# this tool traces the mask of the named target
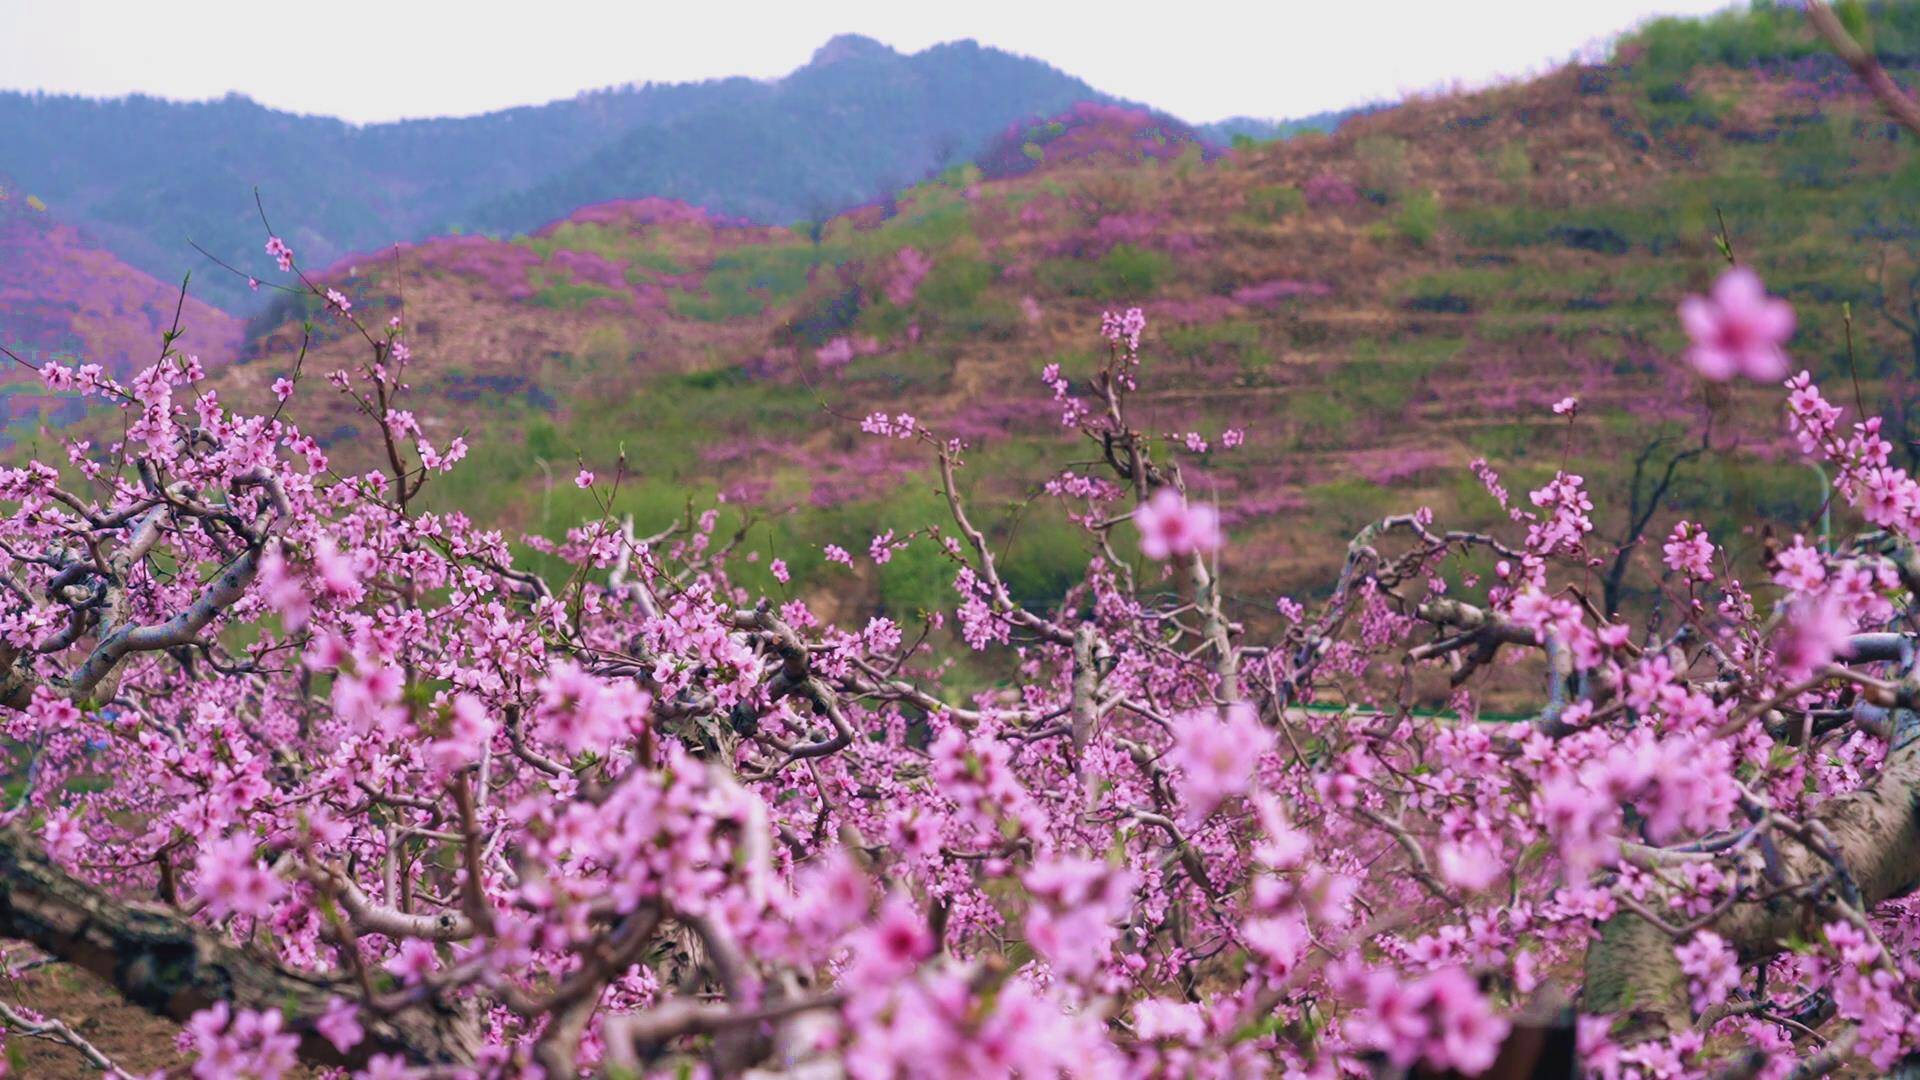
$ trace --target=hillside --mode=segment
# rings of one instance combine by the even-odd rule
[[[31,363],[47,356],[101,363],[113,375],[124,378],[159,354],[161,334],[174,324],[176,311],[186,332],[180,347],[189,353],[204,353],[210,362],[223,362],[241,347],[243,323],[191,295],[182,300],[180,282],[165,283],[133,268],[88,241],[72,225],[57,220],[38,197],[0,179],[0,343]],[[41,423],[64,424],[82,415],[78,397],[48,390],[29,372],[0,356],[0,446],[33,434]]]
[[[807,580],[826,541],[857,550],[929,498],[920,456],[828,416],[905,411],[973,445],[971,475],[1001,502],[1000,536],[1026,554],[1025,594],[1045,597],[1084,555],[1057,542],[1065,527],[1028,498],[1045,478],[1025,468],[1037,444],[1063,437],[1038,375],[1052,361],[1072,375],[1089,371],[1100,310],[1139,303],[1149,314],[1143,422],[1179,442],[1191,431],[1211,445],[1186,463],[1221,500],[1235,538],[1228,573],[1250,612],[1270,611],[1274,592],[1327,581],[1350,531],[1382,511],[1428,505],[1453,524],[1488,524],[1500,513],[1465,466],[1485,456],[1518,492],[1565,466],[1590,478],[1604,531],[1619,538],[1642,450],[1640,493],[1706,431],[1720,453],[1683,461],[1665,505],[1735,542],[1745,507],[1813,518],[1821,490],[1763,465],[1783,434],[1769,392],[1701,392],[1679,366],[1675,304],[1723,267],[1712,239],[1723,216],[1734,249],[1801,309],[1795,358],[1829,375],[1847,370],[1841,303],[1851,303],[1860,383],[1904,444],[1920,348],[1893,320],[1919,284],[1910,244],[1920,206],[1920,167],[1846,73],[1799,34],[1791,13],[1760,13],[1704,25],[1661,24],[1623,44],[1614,62],[1476,94],[1408,102],[1316,135],[1215,158],[1143,115],[1104,114],[1008,131],[983,161],[1026,160],[1032,168],[1000,178],[963,169],[810,232],[732,227],[667,203],[591,207],[524,240],[438,239],[333,276],[370,313],[403,282],[418,366],[413,410],[464,430],[477,460],[442,484],[437,497],[539,529],[586,511],[585,496],[548,478],[581,458],[605,471],[623,446],[635,471],[622,504],[655,523],[678,511],[690,486],[772,515],[761,536]],[[938,596],[943,569],[932,555],[862,571],[872,590],[839,595],[909,610]],[[285,324],[230,373],[235,389],[256,394],[285,370],[298,333]],[[304,422],[353,454],[353,419],[313,392]],[[1569,391],[1584,401],[1572,431],[1548,407]],[[343,340],[320,344],[321,367],[354,358]],[[1227,428],[1246,430],[1245,448],[1221,449]]]
[[[258,264],[253,190],[259,188],[286,223],[289,241],[319,261],[452,229],[516,232],[532,229],[586,203],[619,197],[656,196],[685,200],[723,214],[781,223],[817,217],[867,201],[972,155],[1006,125],[1088,100],[1109,100],[1087,84],[1041,62],[961,40],[907,56],[866,38],[843,34],[824,45],[809,63],[781,79],[633,85],[480,116],[361,125],[273,110],[238,96],[198,103],[0,93],[0,140],[15,180],[136,267],[166,279],[202,264],[188,238],[233,263]],[[208,281],[208,298],[239,311],[252,301],[234,281]]]

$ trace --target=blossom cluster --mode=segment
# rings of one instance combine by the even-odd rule
[[[1426,509],[1369,522],[1313,601],[1246,602],[1192,438],[1148,439],[1128,413],[1146,319],[1135,309],[1103,320],[1110,359],[1077,389],[1053,366],[1042,376],[1070,426],[1098,449],[1035,485],[1085,534],[1083,572],[1047,603],[1023,596],[999,541],[968,509],[962,444],[913,414],[870,412],[859,427],[930,455],[945,515],[825,549],[830,594],[767,551],[741,555],[710,507],[642,539],[584,464],[574,480],[608,511],[556,536],[509,536],[416,496],[462,457],[428,445],[405,403],[401,327],[372,336],[372,361],[327,382],[370,410],[379,453],[330,455],[297,425],[308,398],[293,375],[268,416],[230,409],[195,359],[172,352],[127,382],[50,364],[42,376],[125,411],[124,442],[0,469],[0,728],[19,777],[0,875],[28,866],[89,893],[89,932],[112,935],[121,909],[246,969],[186,1024],[183,1068],[199,1076],[287,1076],[299,1059],[357,1077],[802,1074],[893,1076],[1352,1075],[1376,1063],[1476,1075],[1492,1068],[1518,1029],[1567,1010],[1584,1066],[1603,1077],[1710,1074],[1729,1041],[1766,1048],[1786,1068],[1810,1023],[1878,1069],[1920,1049],[1913,955],[1920,934],[1889,852],[1906,841],[1920,747],[1897,734],[1911,703],[1909,544],[1920,532],[1920,491],[1868,417],[1850,425],[1804,373],[1786,381],[1787,419],[1805,454],[1831,471],[1836,512],[1868,526],[1851,542],[1783,527],[1763,560],[1722,547],[1699,520],[1668,515],[1625,546],[1638,594],[1604,611],[1592,586],[1611,549],[1588,480],[1565,467],[1515,498],[1485,460],[1470,466],[1498,528],[1450,530]],[[1701,367],[1766,373],[1789,321],[1740,278],[1685,317]],[[951,595],[927,611],[876,610],[853,591],[907,550],[951,566]],[[758,595],[729,566],[763,558],[780,595]],[[88,963],[50,930],[40,947]]]

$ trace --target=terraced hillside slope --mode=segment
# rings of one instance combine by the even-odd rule
[[[1752,506],[1812,519],[1823,499],[1819,478],[1760,480],[1784,433],[1770,391],[1703,392],[1680,368],[1676,303],[1725,267],[1718,236],[1801,310],[1795,359],[1821,372],[1855,371],[1864,401],[1905,441],[1920,363],[1913,236],[1920,213],[1920,165],[1839,64],[1825,57],[1791,12],[1763,9],[1706,23],[1662,23],[1623,43],[1613,61],[1484,92],[1416,101],[1351,120],[1336,132],[1210,157],[1190,135],[1120,110],[1090,108],[1008,132],[971,167],[809,230],[729,226],[681,205],[651,201],[595,205],[514,241],[446,238],[358,259],[325,274],[370,322],[401,314],[415,355],[413,411],[464,432],[477,460],[429,495],[539,532],[588,508],[568,480],[578,460],[607,474],[623,447],[630,472],[618,507],[653,525],[682,510],[689,488],[756,511],[750,545],[787,559],[802,583],[852,602],[910,609],[943,597],[945,566],[933,550],[846,572],[821,565],[823,543],[859,551],[933,497],[916,448],[861,433],[858,416],[905,411],[972,446],[970,480],[1000,500],[999,539],[1027,554],[1021,591],[1045,598],[1084,557],[1037,491],[1048,478],[1027,468],[1038,444],[1067,437],[1040,375],[1054,363],[1070,378],[1091,371],[1101,310],[1140,305],[1148,317],[1142,422],[1181,446],[1186,468],[1221,502],[1234,538],[1226,574],[1250,613],[1270,611],[1275,593],[1329,581],[1352,529],[1387,510],[1429,506],[1451,524],[1487,524],[1502,513],[1467,466],[1488,458],[1519,493],[1562,468],[1585,474],[1603,506],[1601,530],[1624,536],[1658,492],[1656,529],[1684,514],[1731,538]],[[225,377],[234,392],[257,395],[290,370],[306,315],[316,322],[308,373],[359,359],[333,315],[289,311]],[[356,419],[313,378],[296,398],[296,415],[352,458]],[[1881,19],[1883,52],[1898,65],[1913,16],[1906,6]],[[1572,424],[1549,409],[1569,389],[1582,399]],[[1658,568],[1646,557],[1620,583]]]
[[[167,284],[130,266],[88,240],[69,223],[57,219],[39,197],[0,178],[0,343],[29,365],[50,357],[99,363],[116,377],[123,377],[159,356],[161,335],[174,325],[176,314],[187,333],[179,342],[184,351],[204,354],[210,362],[224,362],[240,351],[244,323],[189,294],[183,297],[180,280]],[[0,447],[39,437],[42,429],[57,429],[82,417],[84,406],[78,396],[49,389],[22,366],[0,354]]]

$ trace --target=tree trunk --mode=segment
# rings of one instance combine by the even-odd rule
[[[480,1044],[480,1029],[472,1016],[428,1003],[407,1008],[389,1017],[361,1016],[367,1038],[343,1055],[311,1028],[333,994],[352,991],[334,979],[288,971],[230,944],[225,938],[162,906],[124,902],[64,872],[17,828],[0,830],[0,935],[25,940],[57,958],[99,976],[129,1002],[183,1024],[198,1011],[223,1000],[236,1008],[284,1011],[291,1030],[300,1036],[299,1056],[313,1064],[362,1068],[374,1053],[397,1054],[416,1064],[470,1064]]]
[[[1809,815],[1828,829],[1867,909],[1906,892],[1920,882],[1920,814],[1916,814],[1916,797],[1920,795],[1920,726],[1912,713],[1901,709],[1895,744],[1878,776],[1857,791],[1828,800]],[[1587,954],[1583,1011],[1627,1015],[1640,1030],[1679,1030],[1691,1022],[1687,984],[1673,950],[1679,942],[1640,916],[1624,909],[1603,923]],[[1709,927],[1734,947],[1745,962],[1784,952],[1789,936],[1814,940],[1819,932],[1811,905],[1789,898],[1770,903],[1740,903]],[[1794,839],[1775,832],[1780,868],[1791,882],[1818,879],[1831,869],[1823,858]],[[1745,854],[1757,877],[1760,855],[1751,850]],[[1658,910],[1665,905],[1659,894],[1650,894],[1648,906]]]

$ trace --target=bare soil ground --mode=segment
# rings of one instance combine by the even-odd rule
[[[141,1075],[181,1063],[175,1044],[179,1026],[125,1003],[96,977],[68,966],[58,964],[33,970],[0,989],[0,1001],[63,1021],[129,1073]],[[36,1080],[84,1080],[102,1075],[80,1052],[51,1037],[21,1037],[8,1034],[5,1058],[9,1075]]]

